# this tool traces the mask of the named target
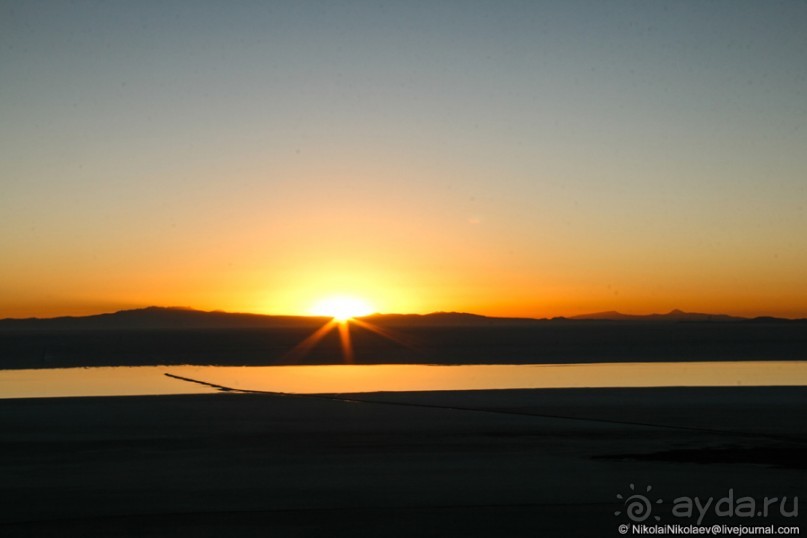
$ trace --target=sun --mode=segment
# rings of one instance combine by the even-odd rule
[[[344,322],[352,318],[371,314],[374,310],[372,306],[366,301],[357,297],[345,296],[333,296],[318,301],[311,310],[314,315],[323,316],[328,316],[339,322]]]

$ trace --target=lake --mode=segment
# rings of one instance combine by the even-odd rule
[[[8,370],[0,371],[0,398],[14,398],[188,394],[218,392],[216,388],[167,376],[172,375],[239,390],[279,392],[303,394],[404,391],[608,387],[721,386],[807,386],[807,361],[738,361],[723,362],[604,363],[519,365],[363,365],[238,367],[226,366],[154,366]]]

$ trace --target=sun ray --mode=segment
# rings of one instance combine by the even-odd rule
[[[283,356],[282,362],[297,362],[308,354],[338,323],[336,320],[332,319],[319,328],[313,333],[307,337],[290,351]]]
[[[419,352],[422,351],[411,338],[388,328],[381,327],[358,316],[366,316],[373,311],[369,303],[361,299],[349,296],[332,296],[318,302],[310,312],[322,316],[331,316],[329,320],[283,356],[282,362],[298,363],[332,331],[337,329],[342,357],[342,361],[347,364],[355,364],[356,358],[356,351],[351,333],[352,324],[376,334],[400,346]]]
[[[420,348],[413,339],[403,334],[396,331],[393,331],[387,328],[383,328],[364,319],[354,318],[349,321],[355,324],[401,346],[418,352],[422,352]]]
[[[352,345],[349,325],[350,321],[346,320],[338,323],[338,328],[344,363],[354,364],[355,360],[354,351]]]

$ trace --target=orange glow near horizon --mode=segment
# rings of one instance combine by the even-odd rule
[[[452,213],[428,212],[422,208],[427,192],[390,199],[386,190],[352,190],[349,197],[336,187],[312,188],[277,215],[256,217],[241,227],[193,222],[195,232],[189,238],[169,232],[148,237],[135,248],[123,247],[132,243],[105,236],[105,228],[75,243],[61,242],[27,258],[23,246],[8,251],[1,297],[0,318],[97,314],[156,305],[277,315],[325,315],[340,318],[373,313],[425,314],[437,311],[459,311],[491,316],[547,318],[614,310],[629,314],[663,313],[672,310],[748,316],[807,317],[806,249],[788,248],[765,237],[751,236],[756,246],[737,251],[694,248],[685,241],[660,248],[639,229],[627,228],[624,237],[597,237],[593,222],[580,233],[567,233],[562,239],[552,236],[553,220],[530,227],[507,228],[508,208],[498,208],[499,218],[471,224]],[[437,183],[439,176],[420,169],[394,173],[357,166],[339,174],[330,173],[334,183],[359,184],[376,174],[386,184],[406,184],[419,174]],[[338,315],[314,306],[335,293],[369,305]],[[307,184],[325,176],[326,171],[301,172],[282,170]],[[593,217],[591,213],[580,213],[581,223]],[[680,237],[696,237],[691,229]],[[90,253],[107,252],[97,259]],[[392,163],[406,171],[405,163]]]
[[[67,267],[58,281],[42,272],[49,265],[43,262],[36,271],[20,272],[27,285],[9,288],[0,307],[0,317],[44,317],[89,315],[150,306],[170,306],[276,315],[322,315],[342,319],[374,313],[425,314],[438,311],[459,311],[491,316],[545,318],[612,311],[634,314],[664,313],[674,310],[755,317],[764,315],[792,318],[807,317],[806,291],[803,275],[780,268],[770,274],[742,267],[732,273],[717,273],[715,267],[696,272],[683,265],[674,268],[655,266],[653,260],[634,266],[626,255],[624,275],[613,262],[585,272],[587,261],[566,253],[569,245],[557,245],[556,251],[544,251],[545,266],[526,253],[521,260],[512,258],[503,247],[474,250],[476,243],[450,245],[445,242],[424,248],[431,240],[426,229],[418,232],[427,238],[402,257],[387,249],[369,230],[365,235],[355,231],[350,242],[331,247],[316,239],[297,238],[290,254],[276,260],[267,255],[233,260],[243,268],[230,270],[220,268],[223,262],[208,258],[199,245],[200,258],[181,259],[168,271],[172,259],[168,253],[158,259],[166,264],[157,270],[152,259],[121,261],[124,270],[109,269],[109,276],[102,276],[97,268]],[[261,243],[260,233],[240,239],[245,245]],[[339,256],[337,249],[350,253]],[[338,304],[320,305],[330,300]]]
[[[442,311],[464,312],[497,317],[551,318],[561,316],[571,316],[608,311],[618,311],[625,314],[641,315],[668,312],[675,309],[691,312],[734,315],[745,317],[770,316],[795,319],[807,317],[807,310],[798,300],[799,296],[783,294],[765,297],[762,293],[746,289],[734,297],[707,297],[693,293],[672,297],[630,297],[625,294],[615,301],[605,294],[577,295],[559,293],[555,295],[540,289],[533,293],[526,292],[508,297],[503,289],[495,299],[473,297],[470,289],[465,301],[453,296],[446,297],[427,294],[427,298],[404,297],[399,301],[391,298],[374,302],[377,307],[354,315],[364,315],[374,313],[399,314],[425,314]],[[287,301],[266,301],[260,299],[265,293],[252,295],[240,294],[225,298],[223,294],[178,295],[126,298],[116,301],[111,297],[95,301],[47,301],[19,305],[9,302],[0,307],[0,318],[44,318],[64,316],[87,316],[152,306],[180,307],[208,311],[219,311],[277,315],[310,315],[335,317],[342,322],[348,314],[338,315],[315,310],[305,291]],[[275,294],[292,297],[293,292]]]

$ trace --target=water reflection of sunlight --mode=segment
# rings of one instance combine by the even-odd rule
[[[533,365],[460,365],[456,366],[390,365],[271,366],[263,367],[181,366],[110,367],[0,371],[0,398],[49,397],[64,396],[174,394],[216,392],[215,388],[166,377],[165,373],[239,390],[293,393],[335,393],[395,391],[613,387],[728,386],[807,386],[807,361],[749,361],[745,362],[549,364]]]
[[[199,367],[198,378],[237,389],[302,393],[324,393],[440,390],[469,390],[554,388],[709,386],[807,386],[807,361],[734,361],[730,362],[687,362],[500,365],[459,365],[453,366],[412,364],[402,365],[350,365],[250,367]]]

